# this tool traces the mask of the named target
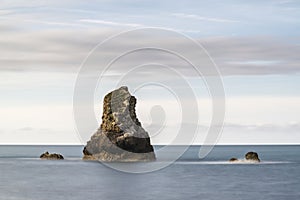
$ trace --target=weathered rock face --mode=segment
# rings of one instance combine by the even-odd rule
[[[150,161],[155,160],[155,156],[153,148],[150,142],[149,134],[142,128],[140,123],[136,116],[135,108],[136,102],[136,98],[130,94],[127,87],[122,87],[111,92],[104,97],[102,123],[98,130],[87,143],[83,151],[84,155],[83,159],[106,161],[122,161],[126,162],[143,161]]]
[[[255,152],[249,152],[245,154],[245,159],[248,160],[253,161],[260,162],[260,160],[257,153]]]
[[[55,160],[61,160],[65,158],[60,154],[55,154],[57,153],[50,154],[48,151],[40,155],[41,160],[42,159]]]

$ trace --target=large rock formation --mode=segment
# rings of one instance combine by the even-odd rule
[[[155,156],[153,148],[150,142],[150,139],[148,134],[142,127],[136,116],[135,108],[136,102],[136,98],[130,94],[127,87],[122,87],[111,92],[104,97],[102,123],[98,130],[87,143],[83,151],[84,155],[83,159],[91,160],[132,162],[139,161],[150,161],[155,160]]]
[[[60,154],[55,153],[51,154],[47,151],[47,152],[44,153],[40,155],[41,160],[42,159],[53,160],[61,160],[65,158]]]

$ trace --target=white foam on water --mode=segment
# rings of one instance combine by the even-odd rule
[[[255,164],[259,165],[270,164],[284,164],[291,163],[293,162],[285,161],[263,161],[259,162],[253,161],[244,160],[240,160],[238,161],[233,162],[227,161],[193,161],[179,161],[174,163],[174,164],[191,165],[233,165],[240,164],[238,165],[245,164]]]
[[[263,161],[259,162],[246,160],[242,159],[239,159],[239,160],[231,162],[229,161],[201,161],[197,160],[185,161],[176,161],[172,164],[185,165],[250,165],[248,164],[255,165],[276,164],[285,164],[294,163],[290,161]],[[85,161],[78,157],[70,158],[68,157],[61,161],[80,161],[84,162]],[[143,164],[154,164],[164,163],[167,161],[162,160],[158,160],[154,162],[147,162]],[[15,159],[22,160],[39,160],[43,161],[42,159],[38,158],[17,158]],[[143,163],[136,162],[138,163],[120,163],[123,164],[141,164]]]

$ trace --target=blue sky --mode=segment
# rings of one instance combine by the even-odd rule
[[[171,30],[190,37],[203,45],[218,66],[223,78],[226,97],[226,114],[225,127],[219,142],[224,143],[300,143],[299,102],[300,92],[300,5],[299,1],[280,0],[276,1],[208,1],[136,1],[132,0],[116,1],[14,1],[3,0],[0,5],[0,77],[1,107],[0,143],[24,143],[28,144],[43,143],[65,143],[69,144],[80,143],[73,116],[72,106],[75,81],[82,62],[87,56],[92,48],[112,35],[136,28],[153,27]],[[153,89],[152,93],[140,91],[136,94],[140,100],[138,104],[138,113],[145,126],[152,124],[148,109],[160,103],[170,112],[167,130],[159,136],[152,138],[155,143],[168,143],[175,129],[174,124],[180,123],[180,117],[176,117],[179,111],[171,111],[171,96],[159,95],[159,89]],[[209,96],[202,81],[195,77],[183,63],[166,61],[176,69],[187,74],[187,78],[196,93],[201,121],[196,143],[202,143],[211,117]],[[129,70],[133,63],[142,63],[152,59],[159,63],[169,58],[161,55],[150,55],[142,53],[127,59],[112,71],[113,76],[106,76],[106,84],[98,86],[95,96],[95,113],[98,120],[101,114],[101,103],[103,95],[114,88],[114,80]],[[192,55],[194,51],[173,38],[162,35],[161,44],[175,47]],[[130,46],[135,43],[149,41],[146,33],[133,38],[129,37],[120,42],[120,46]],[[157,80],[165,79],[167,75],[149,71],[150,75]],[[97,52],[100,56],[92,65],[103,67],[102,52]],[[180,89],[178,80],[168,77],[171,85]],[[104,54],[113,55],[119,50],[115,47],[107,50]],[[87,130],[84,139],[88,138],[97,127]],[[134,83],[128,82],[129,86]]]

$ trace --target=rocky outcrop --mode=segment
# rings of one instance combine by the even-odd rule
[[[260,160],[257,153],[255,152],[249,152],[245,154],[245,159],[249,161],[253,161],[260,162]]]
[[[48,151],[40,155],[41,160],[42,159],[55,160],[61,160],[65,158],[60,154],[55,154],[57,153],[50,154]]]
[[[98,130],[87,143],[83,151],[84,157],[82,158],[87,160],[112,161],[131,162],[140,161],[151,161],[155,160],[155,156],[153,148],[150,142],[149,134],[142,128],[141,124],[137,118],[135,110],[136,98],[130,94],[127,87],[122,87],[111,92],[104,97],[103,107],[102,124]]]

